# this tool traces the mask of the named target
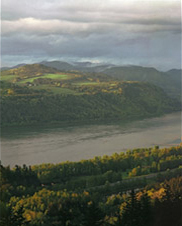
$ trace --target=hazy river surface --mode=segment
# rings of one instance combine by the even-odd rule
[[[1,139],[1,157],[3,165],[9,165],[13,166],[17,164],[20,165],[24,164],[31,165],[43,163],[57,163],[69,160],[70,161],[75,161],[92,158],[95,156],[110,155],[115,152],[125,151],[129,149],[144,147],[151,147],[158,145],[161,147],[168,147],[176,145],[181,142],[181,115],[178,111],[178,113],[169,114],[162,117],[142,120],[133,122],[123,123],[119,122],[114,124],[100,125],[87,125],[83,126],[76,125],[72,126],[48,127],[18,127],[3,129]]]

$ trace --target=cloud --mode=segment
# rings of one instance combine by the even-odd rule
[[[16,33],[41,35],[58,34],[62,35],[67,34],[82,36],[86,36],[92,34],[103,34],[112,32],[118,30],[118,33],[131,32],[137,33],[142,32],[148,33],[155,32],[169,32],[180,33],[181,29],[181,16],[180,1],[175,1],[161,0],[157,2],[149,0],[145,1],[137,0],[125,0],[121,1],[115,0],[93,0],[89,2],[85,0],[64,0],[60,1],[56,0],[51,1],[47,0],[34,0],[30,1],[22,0],[17,1],[9,0],[2,0],[2,35],[10,35]]]
[[[22,59],[27,59],[27,57],[34,59],[45,59],[60,58],[69,59],[82,58],[99,59],[115,61],[121,61],[130,63],[151,62],[155,63],[159,61],[161,66],[165,67],[166,62],[172,62],[167,65],[179,65],[181,25],[181,9],[179,0],[163,0],[157,1],[149,0],[145,1],[139,0],[94,0],[90,1],[82,0],[33,0],[29,1],[23,0],[16,1],[12,0],[2,0],[2,57],[6,63],[9,56],[10,62],[13,58]]]
[[[172,34],[165,37],[165,34],[158,37],[152,36],[148,37],[144,36],[134,36],[131,38],[123,39],[115,33],[100,35],[94,35],[88,36],[83,39],[82,38],[69,35],[65,36],[55,35],[46,36],[24,35],[20,34],[12,37],[3,38],[2,53],[7,58],[14,55],[15,59],[17,55],[22,56],[22,60],[29,58],[46,60],[51,59],[58,59],[72,61],[70,60],[91,59],[98,59],[104,61],[109,61],[113,63],[138,64],[148,65],[159,66],[165,68],[176,67],[180,67],[180,50],[179,46],[180,40],[180,36]]]
[[[50,20],[46,20],[31,18],[24,18],[17,20],[13,21],[3,20],[2,23],[2,35],[6,35],[16,33],[24,33],[40,35],[59,34],[69,34],[73,35],[84,36],[92,34],[100,34],[109,33],[116,30],[123,33],[134,32],[134,33],[139,32],[165,32],[167,31],[176,33],[180,33],[181,29],[179,20],[174,19],[169,21],[169,19],[166,20],[158,18],[147,19],[145,18],[141,19],[141,18],[133,20],[130,18],[124,18],[116,21],[112,19],[110,21],[98,22],[76,22],[61,20],[54,19]]]
[[[84,19],[88,14],[89,19],[93,20],[96,15],[96,21],[105,14],[107,16],[108,13],[118,14],[143,15],[147,15],[148,16],[153,14],[164,15],[180,15],[180,0],[174,1],[176,0],[163,0],[157,1],[149,0],[145,1],[139,0],[102,0],[94,0],[90,1],[84,0],[60,0],[33,0],[29,1],[23,0],[16,1],[12,0],[2,0],[2,19],[7,19],[7,20],[23,18],[32,17],[40,19],[65,19],[67,16],[67,19],[73,19],[77,18]]]

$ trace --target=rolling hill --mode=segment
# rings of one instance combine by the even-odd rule
[[[110,80],[129,81],[135,81],[146,82],[151,83],[161,88],[170,96],[176,98],[180,101],[181,93],[181,70],[177,69],[173,69],[166,72],[162,72],[155,69],[151,67],[131,66],[116,66],[112,64],[100,64],[88,62],[77,62],[69,63],[61,61],[44,61],[38,64],[27,65],[21,64],[15,66],[11,68],[4,68],[2,71],[2,78],[6,80],[10,80],[12,83],[12,78],[15,78],[15,80],[19,80],[19,77],[29,78],[39,76],[46,74],[52,74],[62,72],[72,73],[79,74],[86,73],[86,75],[89,73],[102,73],[109,76],[106,78]],[[4,75],[9,75],[9,79],[4,77]],[[14,77],[11,75],[15,75]]]
[[[71,64],[61,61],[53,61],[49,62],[45,61],[39,64],[25,65],[18,65],[13,68],[1,72],[1,80],[12,82],[16,82],[24,84],[35,81],[35,79],[39,79],[34,84],[38,85],[38,83],[46,84],[50,85],[52,80],[59,82],[64,78],[69,84],[65,84],[66,87],[70,86],[70,83],[75,83],[76,81],[81,83],[96,82],[96,80],[105,81],[107,82],[112,80],[121,82],[126,81],[134,81],[145,82],[153,84],[163,89],[166,93],[168,95],[173,98],[181,99],[181,70],[173,69],[166,72],[160,72],[154,68],[150,68],[138,66],[115,66],[111,64],[95,64],[88,62],[75,62]],[[54,86],[58,88],[59,84],[56,85],[52,84],[51,87]],[[57,74],[57,76],[53,76],[53,74]],[[44,79],[53,79],[51,80],[46,80]]]
[[[88,62],[74,62],[71,64],[66,62],[60,61],[53,61],[47,62],[49,61],[44,61],[39,63],[42,64],[46,66],[52,67],[62,71],[72,71],[89,72],[94,72],[96,73],[101,72],[105,70],[114,66],[116,65],[110,64],[100,64]]]
[[[17,67],[7,70],[3,71],[1,75],[2,76],[13,75],[21,77],[33,77],[38,75],[42,75],[46,73],[57,73],[55,72],[59,71],[54,68],[49,67],[39,64],[34,64],[28,65],[29,64],[25,65],[22,66],[18,67]]]
[[[150,117],[157,116],[174,111],[180,110],[180,102],[171,98],[160,88],[152,84],[133,81],[126,81],[110,80],[109,76],[101,74],[89,73],[71,73],[63,72],[41,65],[28,65],[15,69],[11,69],[1,76],[5,78],[10,77],[12,81],[5,79],[1,83],[1,122],[3,126],[12,125],[22,125],[43,123],[72,122],[78,121],[82,122],[93,121],[132,120]],[[18,81],[10,76],[18,76]],[[11,75],[7,74],[15,73]]]
[[[2,109],[1,113],[2,125],[21,125],[42,123],[83,121],[128,120],[132,120],[142,118],[157,116],[174,111],[180,110],[180,102],[170,97],[164,90],[172,86],[169,81],[175,76],[178,78],[178,75],[171,75],[174,71],[164,74],[152,68],[142,68],[138,67],[124,68],[122,66],[123,73],[121,73],[121,68],[116,68],[108,69],[107,74],[101,73],[85,73],[77,71],[63,71],[40,64],[31,64],[1,72],[1,96],[2,94],[1,105]],[[159,86],[163,86],[166,85],[163,91]],[[162,80],[168,77],[167,83]],[[113,69],[112,76],[110,74]],[[118,76],[121,75],[122,79]],[[157,86],[153,84],[155,82]]]
[[[1,66],[0,71],[2,71],[8,70],[21,67],[27,64],[20,64],[10,67],[2,67]]]
[[[160,87],[170,96],[175,98],[179,98],[177,99],[180,100],[181,92],[181,70],[173,70],[166,72],[161,72],[157,70],[154,68],[150,68],[138,66],[127,66],[123,67],[113,67],[109,69],[103,71],[103,73],[107,74],[113,78],[118,79],[124,81],[133,81],[148,82]]]

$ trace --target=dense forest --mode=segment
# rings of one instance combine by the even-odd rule
[[[83,121],[126,120],[131,120],[144,118],[148,117],[157,116],[174,111],[180,110],[180,106],[179,102],[168,97],[161,89],[149,84],[137,83],[124,83],[121,85],[122,93],[114,93],[98,92],[94,94],[84,94],[80,95],[64,94],[56,94],[50,93],[44,90],[34,90],[27,87],[21,87],[17,85],[2,82],[1,87],[2,87],[1,108],[1,120],[2,126],[9,125],[22,125],[42,123],[46,123]]]
[[[154,226],[180,226],[182,222],[181,216],[182,210],[181,200],[182,198],[182,146],[160,149],[157,146],[153,148],[129,150],[125,153],[116,153],[111,156],[96,157],[89,160],[83,160],[79,162],[65,162],[57,164],[44,164],[32,166],[15,166],[12,170],[10,167],[0,166],[0,186],[1,190],[0,203],[0,224],[3,226],[10,226],[38,225],[43,226],[50,225],[54,226],[59,225],[79,226],[77,225],[90,226],[98,225],[109,226],[114,226],[118,225],[125,226],[145,226],[149,225]]]

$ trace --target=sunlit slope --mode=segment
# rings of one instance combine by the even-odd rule
[[[9,82],[23,87],[27,87],[38,90],[40,89],[44,89],[50,92],[50,91],[56,94],[68,93],[73,94],[73,93],[78,94],[91,93],[93,94],[105,89],[105,91],[111,91],[111,87],[113,86],[113,82],[111,82],[111,78],[109,76],[98,73],[84,73],[76,71],[68,71],[70,72],[63,71],[59,71],[56,69],[39,64],[34,64],[32,65],[27,65],[17,68],[4,71],[1,74],[1,81]],[[96,85],[101,88],[92,88]],[[116,91],[117,88],[113,90]]]
[[[12,75],[18,75],[18,76],[23,78],[27,76],[28,77],[33,76],[31,77],[41,75],[47,73],[56,73],[57,71],[56,69],[39,64],[31,64],[29,65],[25,65],[20,67],[7,70],[6,70],[2,72],[2,76],[11,74]]]

